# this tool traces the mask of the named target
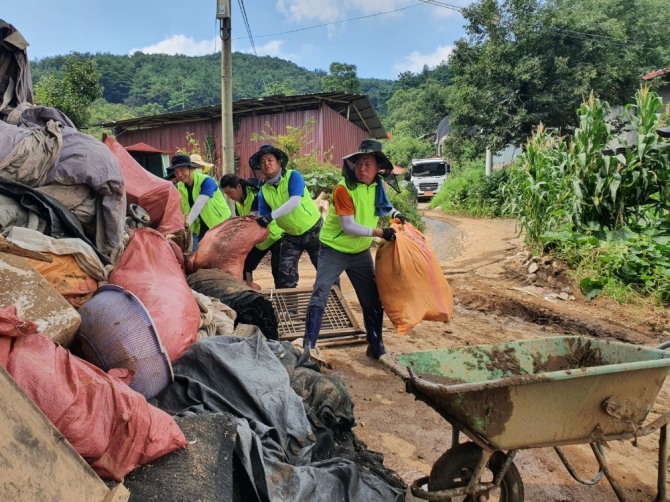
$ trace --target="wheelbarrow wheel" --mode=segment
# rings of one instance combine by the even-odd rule
[[[443,454],[432,467],[427,486],[430,491],[438,491],[467,486],[482,455],[482,449],[474,443],[468,442],[456,445]],[[503,477],[499,488],[490,492],[481,493],[464,497],[463,502],[478,502],[482,500],[497,500],[501,502],[524,502],[524,489],[520,474],[513,462]],[[505,454],[499,451],[492,454],[487,467],[489,471],[482,476],[482,482],[491,482],[496,475],[501,470],[505,460]],[[454,499],[445,499],[449,501]]]

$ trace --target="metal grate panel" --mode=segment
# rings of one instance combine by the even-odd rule
[[[267,289],[261,292],[272,302],[278,322],[279,339],[284,340],[292,340],[304,337],[306,314],[312,292],[312,288]],[[319,339],[351,339],[364,338],[365,331],[361,329],[338,288],[333,286],[330,293],[324,313],[322,325],[319,334]]]

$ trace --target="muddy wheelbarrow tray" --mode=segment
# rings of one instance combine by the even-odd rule
[[[605,460],[602,445],[605,441],[640,437],[661,429],[659,441],[659,472],[657,500],[665,500],[665,485],[668,443],[667,424],[670,419],[670,411],[665,411],[652,422],[644,424],[670,369],[670,355],[662,350],[580,336],[561,336],[497,344],[424,351],[397,355],[391,368],[397,372],[396,363],[407,368],[407,374],[403,376],[408,391],[440,413],[453,427],[452,444],[458,444],[458,433],[462,432],[487,453],[486,458],[494,451],[508,450],[505,465],[509,466],[517,449],[553,446],[574,479],[584,484],[594,484],[605,474],[620,501],[625,499],[623,492],[614,479]],[[589,442],[602,470],[590,481],[585,481],[576,476],[559,446]],[[440,500],[439,496],[452,492],[428,492],[419,487],[429,478],[422,478],[413,484],[413,494],[429,500]],[[467,494],[476,491],[474,478],[469,484]],[[507,466],[494,483],[498,483]]]
[[[395,356],[397,361],[409,369],[408,389],[474,440],[481,439],[493,449],[502,450],[584,443],[630,436],[638,430],[650,411],[670,367],[670,354],[663,351],[623,343],[576,336],[564,336],[496,344],[417,352]]]

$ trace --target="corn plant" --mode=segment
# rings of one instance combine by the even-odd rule
[[[668,115],[657,95],[644,88],[635,95],[635,102],[626,106],[622,118],[623,134],[606,121],[610,105],[592,96],[577,109],[579,124],[569,139],[547,132],[541,125],[529,140],[524,151],[511,171],[509,181],[503,188],[508,210],[515,216],[531,247],[549,250],[574,266],[584,294],[591,298],[602,291],[620,292],[629,290],[654,295],[663,302],[670,301],[670,203],[668,196],[670,178],[670,141],[656,134],[656,129],[666,123]]]
[[[541,124],[529,140],[524,151],[510,173],[509,182],[501,188],[506,203],[505,212],[516,216],[520,229],[524,231],[528,242],[532,246],[538,245],[542,234],[549,230],[557,230],[569,224],[575,211],[574,201],[571,196],[573,183],[572,175],[568,167],[568,146],[564,138],[552,135]]]

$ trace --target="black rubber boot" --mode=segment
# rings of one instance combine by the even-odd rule
[[[308,308],[305,325],[305,334],[303,343],[303,347],[314,349],[318,340],[318,336],[322,323],[324,309],[317,306],[309,306]]]
[[[364,312],[364,322],[366,330],[366,337],[368,345],[366,352],[366,356],[376,359],[386,353],[382,336],[383,314],[383,309],[380,305],[378,308],[367,310],[369,311]]]

